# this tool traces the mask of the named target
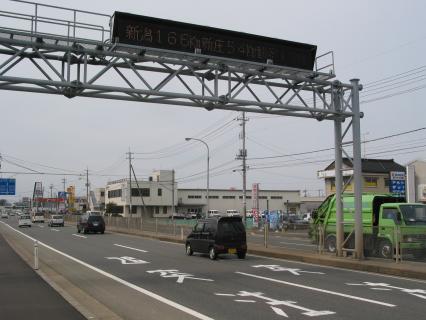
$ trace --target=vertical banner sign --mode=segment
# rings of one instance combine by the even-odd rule
[[[406,189],[406,183],[405,178],[406,180],[405,172],[392,171],[391,173],[390,171],[390,184],[389,188],[391,193],[395,193],[403,195],[405,195]]]
[[[16,193],[16,179],[14,179],[0,178],[0,195],[15,195]]]
[[[253,221],[253,225],[254,227],[258,227],[259,223],[259,197],[258,199],[259,191],[259,183],[256,183],[252,184],[252,207]]]

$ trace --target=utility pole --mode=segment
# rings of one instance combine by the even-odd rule
[[[173,168],[172,173],[172,219],[174,219],[175,207],[175,203],[174,205],[175,199],[175,171]]]
[[[86,173],[86,211],[90,210],[89,209],[89,171],[87,166]]]
[[[54,198],[53,197],[53,184],[50,184],[49,189],[50,187],[50,199]],[[50,202],[49,204],[50,212],[52,212],[52,203]]]
[[[62,179],[63,187],[63,191],[65,196],[64,199],[64,209],[65,211],[67,207],[66,200],[66,179],[64,178]]]
[[[243,186],[243,219],[244,225],[246,222],[246,213],[247,209],[246,192],[247,194],[246,187],[246,177],[247,169],[246,160],[247,156],[246,145],[246,123],[248,120],[245,116],[245,112],[242,112],[242,117],[236,119],[241,122],[242,130],[240,134],[240,138],[242,141],[242,149],[239,150],[239,154],[237,155],[237,159],[242,161],[242,166]]]
[[[130,146],[129,148],[129,152],[127,153],[129,162],[129,199],[129,215],[132,216],[132,154],[133,154],[130,150]]]

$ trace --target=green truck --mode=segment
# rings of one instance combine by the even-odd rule
[[[362,217],[364,241],[364,255],[369,256],[378,256],[384,258],[394,258],[398,240],[400,251],[403,255],[410,254],[417,259],[426,257],[426,205],[418,203],[406,203],[405,198],[389,194],[362,194]],[[319,235],[323,233],[324,248],[330,252],[336,252],[336,195],[330,195],[313,214],[310,229],[310,234],[314,241],[319,241]],[[354,194],[342,194],[344,229],[345,248],[354,249]]]

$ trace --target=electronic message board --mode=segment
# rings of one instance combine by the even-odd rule
[[[112,42],[161,49],[193,53],[197,51],[202,54],[208,55],[262,63],[272,60],[272,64],[300,69],[313,70],[317,47],[313,45],[277,39],[233,31],[185,23],[120,12],[115,12],[112,21]]]

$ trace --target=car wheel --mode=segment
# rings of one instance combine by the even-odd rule
[[[190,243],[186,244],[186,254],[189,256],[193,255],[193,251],[190,244],[188,244]]]
[[[333,235],[328,235],[325,241],[325,248],[328,252],[335,253],[336,251],[336,237]]]
[[[240,251],[242,252],[237,252],[237,255],[239,259],[245,259],[246,255],[246,252],[244,251]]]
[[[209,252],[209,258],[212,260],[216,260],[217,256],[217,255],[216,251],[214,247],[210,247]]]
[[[393,247],[390,241],[388,240],[383,240],[379,242],[378,255],[380,258],[391,259],[393,256]]]

